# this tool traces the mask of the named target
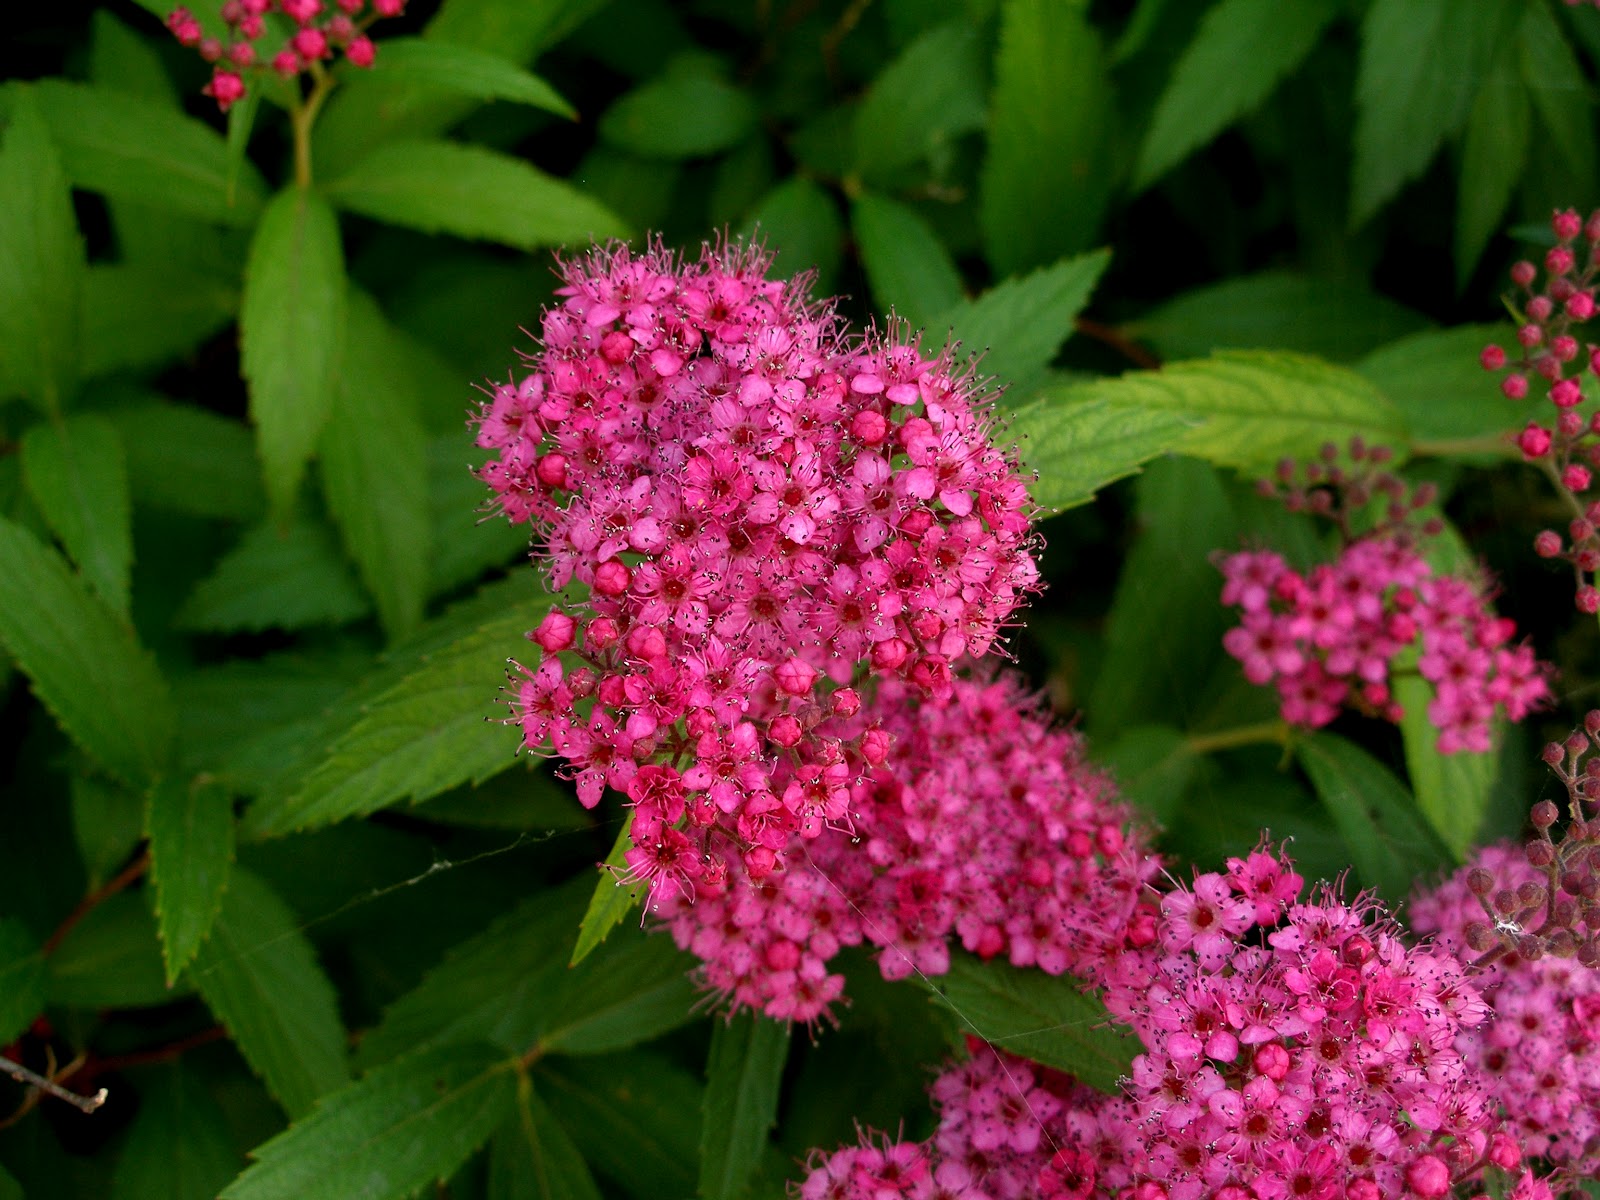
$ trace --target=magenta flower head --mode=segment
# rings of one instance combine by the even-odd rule
[[[697,261],[614,246],[564,265],[560,304],[543,315],[541,342],[519,377],[496,387],[477,418],[479,444],[493,452],[481,475],[507,519],[528,524],[553,588],[582,585],[588,594],[562,614],[573,622],[570,652],[564,624],[539,635],[545,660],[519,680],[514,708],[530,748],[554,748],[591,807],[606,786],[626,792],[646,764],[677,764],[688,799],[680,820],[635,799],[635,830],[663,836],[634,865],[655,891],[718,891],[734,858],[757,881],[785,863],[793,834],[808,840],[851,823],[851,791],[886,748],[872,724],[847,715],[858,700],[831,701],[835,691],[892,679],[927,697],[949,697],[956,663],[988,654],[1021,598],[1037,585],[1030,501],[1015,459],[995,447],[981,388],[946,352],[930,355],[898,331],[848,340],[829,307],[812,301],[801,284],[767,279],[768,258],[747,247],[706,248]]]

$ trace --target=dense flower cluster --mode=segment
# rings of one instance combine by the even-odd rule
[[[371,67],[377,50],[365,31],[374,20],[401,15],[407,0],[371,0],[371,11],[367,13],[367,0],[335,0],[331,8],[321,0],[227,0],[221,7],[221,18],[227,29],[227,40],[206,35],[201,21],[186,7],[175,8],[166,19],[167,26],[181,44],[197,49],[205,60],[214,64],[213,75],[204,90],[224,113],[247,92],[244,72],[265,66],[288,80],[332,57],[341,47],[348,61],[358,67]],[[280,49],[268,58],[258,44],[270,33],[273,14],[280,14],[292,24]]]
[[[814,1020],[840,995],[845,980],[827,966],[842,945],[872,944],[885,978],[946,973],[952,937],[983,958],[1003,956],[1014,964],[1094,979],[1125,949],[1150,944],[1155,916],[1149,882],[1161,867],[1127,808],[1114,800],[1109,780],[1085,762],[1081,737],[1052,727],[1012,679],[985,683],[958,680],[946,698],[920,698],[903,682],[886,682],[867,716],[895,740],[886,760],[853,785],[850,808],[856,835],[830,830],[803,847],[797,835],[786,848],[788,870],[751,885],[735,867],[735,885],[716,895],[667,896],[660,910],[679,944],[704,960],[703,979],[736,1007],[751,1007],[779,1019]]]
[[[829,309],[812,303],[802,285],[767,279],[768,259],[754,250],[706,249],[696,263],[614,247],[566,266],[561,305],[543,314],[541,346],[523,377],[495,388],[479,417],[479,444],[494,452],[482,474],[509,520],[530,523],[553,585],[587,584],[587,599],[552,613],[531,636],[544,656],[517,681],[515,709],[529,747],[554,746],[591,807],[607,785],[627,793],[633,805],[631,874],[650,881],[655,901],[671,891],[714,895],[724,887],[731,858],[755,882],[780,869],[794,844],[852,824],[852,788],[888,753],[889,735],[859,718],[865,683],[900,679],[924,696],[949,696],[954,662],[987,654],[1023,593],[1036,586],[1028,494],[1014,460],[995,448],[977,385],[944,353],[930,357],[897,333],[847,341]]]

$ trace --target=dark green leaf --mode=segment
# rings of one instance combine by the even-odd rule
[[[120,405],[106,415],[122,437],[134,504],[201,516],[244,521],[259,518],[266,506],[250,432],[244,425],[199,408],[163,403]]]
[[[1401,413],[1420,453],[1463,453],[1467,448],[1455,449],[1460,443],[1475,442],[1478,453],[1502,456],[1494,446],[1528,419],[1528,403],[1510,400],[1501,393],[1495,376],[1484,371],[1478,357],[1485,345],[1510,339],[1511,327],[1499,325],[1469,325],[1414,334],[1377,349],[1355,364],[1353,368],[1376,385]]]
[[[293,1118],[307,1113],[318,1098],[340,1087],[349,1078],[344,1038],[334,989],[321,970],[297,917],[260,879],[242,868],[234,869],[210,935],[195,957],[189,975],[250,1066]]]
[[[215,1099],[180,1062],[163,1066],[140,1079],[138,1112],[118,1160],[111,1196],[112,1200],[211,1200],[244,1166],[226,1120]]]
[[[337,219],[320,194],[291,185],[271,200],[251,243],[240,321],[243,372],[250,385],[250,404],[269,498],[280,519],[289,512],[334,400],[345,335],[346,283]]]
[[[600,135],[614,145],[645,157],[676,159],[701,157],[722,152],[741,142],[756,126],[759,112],[749,93],[702,69],[677,69],[625,94],[606,111],[599,124]]]
[[[549,1054],[594,1055],[629,1048],[692,1020],[697,991],[689,974],[696,960],[675,948],[670,938],[647,934],[637,926],[625,935],[621,934],[573,968],[558,976],[558,986],[547,1007],[538,1013],[537,1041]]]
[[[384,83],[397,76],[402,84],[431,85],[480,100],[505,100],[529,105],[573,119],[577,112],[545,81],[495,53],[433,39],[399,38],[384,40],[372,70],[372,78]]]
[[[1223,0],[1210,9],[1166,84],[1141,147],[1135,174],[1135,191],[1144,188],[1236,120],[1257,108],[1283,79],[1297,68],[1339,9],[1333,0],[1310,0],[1285,7],[1274,0]]]
[[[9,121],[0,148],[0,211],[6,215],[0,226],[0,396],[16,390],[47,411],[55,411],[71,396],[79,375],[79,334],[86,252],[74,216],[68,184],[33,87],[14,88]]]
[[[581,181],[585,194],[606,207],[626,223],[637,229],[658,229],[669,220],[681,181],[689,168],[680,161],[663,158],[647,158],[600,141],[585,155],[573,173],[574,178]]]
[[[1429,718],[1427,708],[1433,697],[1433,686],[1417,674],[1396,677],[1393,688],[1395,699],[1405,710],[1400,724],[1408,770],[1419,808],[1451,852],[1454,863],[1462,861],[1471,848],[1489,805],[1497,770],[1496,752],[1441,754],[1436,745],[1439,732]]]
[[[257,1162],[222,1192],[222,1200],[303,1200],[310,1196],[338,1197],[342,1200],[401,1200],[432,1181],[450,1176],[509,1114],[516,1100],[516,1077],[510,1061],[489,1048],[456,1046],[422,1053],[379,1070],[327,1098],[316,1110],[252,1153]]]
[[[34,693],[88,755],[126,782],[144,782],[156,775],[166,762],[175,728],[168,689],[153,660],[134,641],[130,632],[71,572],[64,560],[21,527],[0,516],[0,638],[16,662],[33,681]]]
[[[207,125],[159,103],[143,100],[119,91],[55,79],[39,84],[41,109],[61,153],[66,172],[75,186],[207,221],[248,227],[260,213],[266,192],[258,173],[249,165],[241,173],[230,200],[228,185],[229,164],[226,141]]]
[[[578,802],[570,787],[558,785],[546,769],[533,768],[526,770],[509,770],[478,786],[463,786],[425,802],[417,815],[427,820],[466,828],[503,830],[554,831],[587,830],[595,824],[594,819]]]
[[[94,888],[107,880],[128,862],[135,848],[143,837],[143,796],[92,774],[79,772],[73,775],[70,785],[73,830],[89,886]]]
[[[866,272],[876,307],[881,311],[891,310],[916,326],[931,326],[935,317],[955,307],[962,299],[962,279],[940,238],[914,209],[883,196],[867,193],[857,198],[852,206],[851,223],[857,249]],[[941,331],[934,327],[931,332],[936,335]]]
[[[986,257],[997,275],[1014,274],[1086,249],[1095,240],[1112,183],[1109,156],[1112,129],[1111,94],[1100,38],[1079,5],[1050,0],[1005,0],[990,108],[988,151],[980,176],[980,220]]]
[[[1455,246],[1457,288],[1464,288],[1491,236],[1498,230],[1523,172],[1529,146],[1532,121],[1530,99],[1513,60],[1516,46],[1507,46],[1496,56],[1494,66],[1478,90],[1467,119],[1459,184]]]
[[[626,869],[625,854],[632,847],[631,835],[632,813],[630,809],[604,862],[600,867],[592,895],[582,919],[569,965],[575,966],[606,939],[607,935],[636,908],[642,897],[643,887],[637,884],[630,886],[622,883],[619,877]]]
[[[526,162],[482,147],[442,141],[417,141],[382,145],[324,186],[328,197],[342,208],[384,221],[430,233],[447,233],[466,238],[493,241],[523,249],[628,236],[624,223],[600,204],[567,183],[540,172]]]
[[[524,1075],[519,1079],[517,1113],[493,1135],[489,1153],[488,1200],[601,1200],[599,1189],[571,1137],[533,1089],[531,1079]]]
[[[743,236],[754,239],[776,255],[775,273],[780,277],[789,278],[807,271],[815,272],[815,291],[823,295],[830,291],[839,266],[844,229],[838,210],[828,192],[809,178],[797,175],[777,186],[761,200],[741,231]]]
[[[1013,405],[1030,394],[1042,380],[1052,359],[1074,328],[1074,322],[1111,258],[1110,251],[1102,250],[1067,259],[1019,278],[1007,279],[974,300],[962,303],[930,323],[936,332],[947,325],[968,354],[981,355],[979,369],[1009,389],[1008,403]]]
[[[22,466],[29,491],[50,528],[99,597],[126,621],[128,617],[133,549],[129,485],[120,438],[113,427],[96,416],[79,416],[60,422],[40,422],[30,427],[22,442]]]
[[[121,892],[95,906],[52,951],[47,960],[47,1000],[52,1005],[85,1009],[149,1007],[165,1004],[188,993],[188,987],[169,988],[165,980],[154,920],[142,896],[131,892]]]
[[[22,1187],[16,1180],[4,1167],[0,1165],[0,1200],[26,1200]]]
[[[714,1026],[708,1063],[702,1127],[699,1196],[704,1200],[738,1200],[749,1184],[768,1142],[769,1132],[777,1116],[779,1089],[789,1050],[790,1025],[746,1012]]]
[[[949,974],[935,979],[924,978],[924,984],[960,1021],[963,1031],[973,1033],[999,1048],[1071,1074],[1085,1084],[1113,1095],[1140,1048],[1136,1038],[1111,1026],[1111,1018],[1100,1001],[1070,977],[1053,977],[1038,971],[1020,969],[998,959],[985,963],[965,954],[953,955]]]
[[[1101,488],[1118,479],[1137,473],[1143,464],[1180,444],[1196,424],[1185,415],[1155,410],[1133,410],[1107,401],[1076,399],[1071,385],[1045,393],[1018,411],[1010,422],[1009,431],[1018,438],[1022,460],[1039,475],[1028,490],[1034,501],[1047,511],[1058,512],[1089,502]]]
[[[175,619],[180,628],[212,632],[257,631],[267,629],[296,629],[323,624],[341,624],[364,615],[370,607],[342,555],[332,532],[322,523],[303,516],[283,531],[270,521],[247,532],[192,593]]]
[[[93,378],[122,369],[157,367],[188,354],[231,322],[239,306],[239,290],[232,284],[165,265],[158,267],[142,263],[135,265],[96,265],[88,270],[84,291],[82,375]]]
[[[978,35],[969,19],[944,24],[924,34],[878,74],[856,111],[854,128],[855,168],[861,175],[878,180],[892,175],[897,169],[941,152],[953,138],[982,127],[985,118],[984,75]]]
[[[107,9],[97,9],[93,15],[89,74],[96,83],[175,110],[179,105],[178,93],[164,67],[152,41],[140,36]]]
[[[1591,86],[1577,58],[1549,8],[1542,4],[1523,5],[1518,40],[1522,80],[1547,138],[1535,144],[1555,150],[1551,156],[1560,166],[1559,178],[1570,187],[1592,188],[1600,171],[1597,167],[1593,106],[1586,102]]]
[[[45,961],[37,943],[20,919],[5,917],[0,919],[0,1045],[9,1045],[43,1010],[45,1003]]]
[[[223,787],[202,778],[190,781],[169,778],[156,785],[149,794],[146,818],[157,921],[169,984],[175,981],[210,932],[220,909],[234,858],[234,825],[231,796]]]
[[[1200,761],[1186,734],[1172,726],[1152,724],[1132,727],[1095,752],[1095,758],[1110,769],[1116,778],[1120,797],[1157,821],[1168,822],[1176,815]]]
[[[529,527],[513,524],[501,517],[480,512],[488,495],[485,485],[472,473],[471,464],[485,462],[488,454],[480,450],[464,451],[459,432],[431,438],[427,447],[431,533],[430,542],[435,551],[430,564],[430,581],[434,594],[449,592],[482,576],[490,568],[505,566],[528,555]]]
[[[380,621],[392,639],[407,635],[420,625],[427,588],[431,533],[425,436],[419,417],[421,400],[395,349],[396,335],[370,297],[356,292],[349,300],[346,352],[341,369],[338,395],[319,444],[322,479],[330,513],[340,527],[347,548],[375,602]]]

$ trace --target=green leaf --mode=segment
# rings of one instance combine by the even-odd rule
[[[62,422],[40,422],[29,428],[22,441],[22,465],[26,484],[41,514],[97,595],[123,619],[128,620],[133,549],[129,487],[122,446],[114,427],[96,416],[78,416]]]
[[[606,939],[607,935],[640,903],[645,889],[640,883],[629,887],[620,881],[620,874],[626,870],[626,852],[632,847],[631,830],[633,812],[630,808],[605,861],[600,866],[592,895],[582,919],[569,965],[575,966]]]
[[[529,533],[527,525],[515,525],[498,515],[485,519],[482,510],[488,494],[484,483],[468,468],[488,460],[485,450],[464,450],[459,431],[431,438],[427,446],[432,556],[429,576],[434,594],[447,593],[482,576],[490,568],[505,566],[528,555]]]
[[[790,1025],[746,1012],[713,1026],[702,1125],[699,1195],[703,1200],[739,1200],[756,1171],[778,1112],[779,1089],[789,1050]]]
[[[174,621],[180,628],[210,632],[258,631],[268,629],[297,629],[324,624],[342,624],[364,615],[370,607],[342,555],[332,532],[322,523],[303,516],[284,530],[269,522],[248,531],[218,563],[213,572],[196,586]]]
[[[1506,51],[1516,51],[1510,45],[1495,57],[1494,67],[1477,92],[1467,119],[1459,183],[1455,249],[1457,287],[1463,290],[1491,237],[1499,228],[1525,167],[1531,134],[1532,113],[1528,93]]]
[[[152,41],[140,35],[106,9],[98,9],[93,13],[89,74],[95,83],[174,109],[180,105],[178,92],[168,75]]]
[[[1478,442],[1480,453],[1503,457],[1493,446],[1528,420],[1528,404],[1504,397],[1496,383],[1496,377],[1484,371],[1479,361],[1480,351],[1488,344],[1509,339],[1513,330],[1507,325],[1468,325],[1414,334],[1381,347],[1354,364],[1353,368],[1377,386],[1401,414],[1421,453],[1425,443],[1436,443],[1431,453],[1452,452],[1452,443]]]
[[[1540,141],[1540,147],[1554,149],[1554,155],[1545,154],[1560,166],[1560,180],[1575,191],[1563,191],[1563,196],[1593,187],[1598,172],[1592,104],[1585,102],[1592,88],[1571,46],[1547,5],[1540,4],[1523,5],[1518,40],[1522,81],[1547,138]]]
[[[1467,117],[1475,90],[1488,74],[1496,48],[1511,35],[1520,4],[1515,0],[1485,0],[1465,7],[1450,0],[1375,0],[1364,19],[1356,87],[1356,121],[1352,176],[1351,227],[1361,226],[1406,183],[1422,173],[1445,138],[1459,130]]]
[[[1134,174],[1134,190],[1143,189],[1235,121],[1258,108],[1282,79],[1298,68],[1339,8],[1332,0],[1310,0],[1285,7],[1275,0],[1223,0],[1210,9],[1168,79],[1142,144]]]
[[[429,505],[426,438],[419,416],[421,402],[410,374],[403,369],[395,345],[398,338],[368,295],[356,292],[349,299],[346,353],[340,371],[339,391],[320,443],[321,474],[328,505],[391,640],[407,635],[421,624],[428,583],[431,532]]]
[[[20,1185],[16,1180],[4,1167],[0,1165],[0,1200],[25,1200],[25,1195]]]
[[[8,1045],[23,1032],[45,1007],[45,960],[37,943],[21,920],[4,916],[0,921],[0,1045]]]
[[[254,454],[253,440],[246,426],[201,408],[175,404],[148,403],[120,405],[105,415],[120,435],[126,456],[131,492],[136,505],[226,520],[247,521],[261,517],[266,505]]]
[[[84,244],[77,228],[66,177],[40,111],[42,106],[34,87],[14,88],[10,116],[0,148],[0,210],[6,217],[0,224],[0,396],[15,388],[47,412],[54,412],[70,397],[78,380],[81,297],[86,270]]]
[[[668,70],[664,75],[625,94],[610,107],[599,121],[599,135],[610,143],[644,157],[678,159],[705,157],[729,149],[745,139],[756,127],[760,113],[749,93],[702,69]]]
[[[542,173],[524,161],[480,147],[443,141],[418,141],[383,144],[323,187],[329,198],[341,208],[383,221],[426,232],[492,241],[524,249],[626,236],[629,231],[619,218],[570,184]]]
[[[531,767],[526,770],[507,770],[480,786],[465,785],[423,803],[417,815],[426,820],[473,829],[561,832],[593,829],[595,819],[579,805],[570,788],[557,783],[546,768]]]
[[[1374,888],[1393,906],[1408,898],[1417,879],[1450,864],[1449,854],[1417,812],[1415,801],[1389,770],[1359,747],[1334,734],[1311,733],[1296,737],[1292,746],[1323,804],[1339,829],[1364,886]]]
[[[289,512],[334,400],[345,337],[346,281],[337,219],[320,194],[290,185],[271,201],[256,231],[250,248],[240,320],[243,375],[249,382],[251,418],[255,425],[268,495],[280,519]]]
[[[146,816],[157,922],[163,948],[167,982],[173,984],[209,934],[219,912],[234,858],[234,824],[231,797],[226,789],[204,778],[191,781],[170,778],[157,784],[149,794]]]
[[[741,230],[741,235],[763,244],[776,256],[775,273],[785,279],[811,270],[815,273],[814,290],[820,294],[828,293],[838,272],[844,229],[838,210],[828,192],[810,178],[796,175],[777,186],[762,199]]]
[[[1112,257],[1107,249],[1064,260],[1021,277],[1005,280],[974,300],[963,302],[931,323],[935,329],[948,325],[967,354],[981,354],[979,369],[1012,391],[1011,404],[1034,391],[1063,342],[1072,334],[1075,320]]]
[[[963,953],[952,956],[950,973],[937,979],[923,978],[924,986],[960,1020],[963,1031],[973,1033],[1001,1049],[1072,1074],[1082,1082],[1110,1095],[1118,1092],[1118,1080],[1127,1074],[1140,1045],[1132,1033],[1118,1032],[1101,1002],[1070,977],[1052,977],[1036,970],[1022,970],[998,959],[985,963]]]
[[[1086,249],[1097,236],[1113,180],[1109,155],[1113,122],[1110,85],[1100,38],[1079,5],[1052,0],[1005,0],[990,108],[988,148],[979,179],[979,219],[986,257],[997,275],[1014,274]]]
[[[143,836],[144,797],[93,774],[78,772],[71,777],[70,786],[73,831],[89,887],[98,887],[127,863]]]
[[[516,1099],[516,1075],[503,1054],[487,1048],[457,1046],[421,1053],[381,1069],[330,1096],[311,1113],[253,1152],[256,1162],[221,1193],[221,1200],[302,1200],[309,1196],[338,1197],[342,1200],[401,1200],[434,1180],[450,1176],[510,1113]]]
[[[1472,846],[1489,806],[1497,771],[1497,754],[1464,752],[1446,755],[1437,750],[1438,730],[1429,719],[1427,709],[1434,695],[1431,683],[1417,675],[1401,675],[1394,680],[1394,698],[1405,710],[1400,725],[1408,771],[1420,810],[1449,849],[1455,863],[1463,861]]]
[[[855,169],[869,179],[884,179],[900,168],[948,151],[948,143],[960,135],[982,128],[985,119],[984,74],[977,31],[969,20],[952,21],[923,34],[878,74],[857,109],[854,121]]]
[[[187,993],[189,988],[170,989],[165,980],[154,920],[143,898],[134,892],[121,892],[96,905],[53,950],[47,960],[47,999],[50,1005],[84,1009],[152,1007],[167,1004]]]
[[[64,560],[21,527],[0,516],[0,640],[32,682],[34,692],[89,757],[126,782],[141,783],[158,774],[167,760],[175,729],[168,689],[152,658],[135,643],[131,633],[68,568]]]
[[[962,301],[962,278],[939,237],[914,209],[882,196],[866,192],[852,203],[851,229],[878,311],[893,311],[916,326],[934,326],[933,318]]]
[[[196,955],[188,974],[245,1059],[292,1118],[304,1115],[318,1098],[340,1087],[349,1078],[344,1037],[335,991],[319,966],[297,916],[268,886],[243,868],[235,867],[210,934]],[[326,1194],[352,1195],[336,1189]]]
[[[80,368],[85,378],[94,378],[120,370],[158,367],[188,354],[232,322],[239,305],[239,290],[231,283],[178,268],[141,263],[136,265],[95,265],[88,270],[83,295],[83,360]]]
[[[370,77],[385,84],[393,79],[403,84],[431,85],[480,100],[504,100],[536,107],[575,120],[577,112],[544,80],[503,57],[487,51],[434,39],[399,38],[383,40]]]
[[[1178,815],[1184,796],[1195,776],[1201,761],[1186,734],[1171,725],[1147,724],[1126,729],[1118,737],[1096,750],[1094,757],[1111,770],[1117,781],[1119,796],[1160,823],[1168,824]]]
[[[488,1200],[601,1200],[600,1191],[571,1137],[533,1089],[531,1079],[525,1075],[519,1078],[517,1114],[498,1129],[489,1145]]]
[[[266,189],[253,166],[242,171],[230,200],[228,152],[225,140],[209,126],[157,102],[148,101],[111,89],[53,79],[38,84],[41,110],[60,149],[65,170],[75,186],[198,219],[247,228],[261,212]]]
[[[138,1111],[118,1159],[110,1200],[148,1200],[154,1196],[170,1200],[211,1200],[239,1171],[243,1163],[225,1117],[216,1100],[181,1063],[171,1063],[145,1075],[140,1079]]]
[[[1120,329],[1125,336],[1151,344],[1164,358],[1196,357],[1224,349],[1274,349],[1299,351],[1336,361],[1350,361],[1395,338],[1426,329],[1427,318],[1359,284],[1276,271],[1231,279],[1185,293]]]
[[[1045,392],[1015,413],[1008,430],[1019,439],[1019,454],[1039,476],[1028,489],[1034,502],[1053,514],[1091,501],[1100,489],[1121,478],[1137,473],[1143,464],[1177,446],[1196,427],[1196,421],[1183,415],[1151,409],[1132,409],[1104,400],[1075,398],[1073,385]]]
[[[537,1042],[548,1054],[595,1055],[631,1047],[691,1021],[698,990],[689,976],[696,960],[675,948],[670,939],[635,929],[587,957],[582,964],[558,976],[558,989],[538,1015]]]

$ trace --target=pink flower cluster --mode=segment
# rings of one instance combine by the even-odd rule
[[[553,585],[586,584],[586,598],[554,611],[532,635],[543,660],[517,680],[514,711],[530,748],[554,747],[592,807],[606,785],[627,793],[634,807],[629,872],[651,882],[653,902],[672,892],[717,894],[733,860],[756,882],[829,827],[851,828],[852,788],[888,754],[889,734],[858,716],[869,679],[902,680],[929,697],[949,696],[954,662],[987,654],[1022,595],[1036,586],[1029,498],[1014,459],[996,449],[978,387],[945,353],[930,357],[898,334],[848,341],[829,310],[812,302],[801,285],[767,279],[768,258],[753,250],[707,248],[696,262],[615,247],[566,265],[560,305],[542,315],[542,344],[522,378],[497,387],[479,416],[479,444],[495,452],[481,474],[507,518],[530,524]]]
[[[1526,901],[1546,891],[1545,873],[1531,864],[1523,847],[1499,844],[1480,849],[1471,862],[1438,886],[1415,897],[1410,907],[1411,925],[1420,934],[1435,934],[1440,944],[1474,969],[1494,1019],[1458,1034],[1455,1048],[1484,1078],[1518,1130],[1530,1155],[1542,1158],[1579,1179],[1600,1177],[1600,971],[1528,943],[1504,953],[1482,952],[1485,903],[1499,924],[1519,930],[1528,918]],[[1475,872],[1488,872],[1490,883],[1473,879]]]
[[[205,60],[215,64],[212,78],[203,91],[226,113],[247,91],[243,72],[266,65],[278,75],[288,80],[332,57],[339,47],[354,66],[372,67],[377,50],[364,31],[374,20],[401,15],[406,0],[371,0],[371,13],[364,13],[368,0],[336,0],[331,12],[323,0],[228,0],[221,6],[221,17],[228,30],[228,40],[206,36],[201,23],[187,7],[175,8],[166,19],[167,26],[182,45],[196,48]],[[269,31],[269,18],[279,12],[295,25],[282,48],[266,61],[257,44]]]
[[[852,785],[853,837],[833,829],[803,846],[797,835],[786,849],[788,869],[759,882],[748,881],[739,866],[721,895],[667,896],[659,911],[679,944],[703,960],[703,979],[736,1008],[750,1007],[778,1019],[816,1020],[841,993],[845,980],[827,967],[842,946],[866,943],[878,948],[879,968],[888,979],[948,972],[951,938],[985,959],[1002,955],[1014,964],[1094,980],[1119,953],[1151,942],[1155,915],[1149,883],[1161,867],[1127,808],[1114,800],[1109,779],[1085,763],[1081,737],[1052,727],[1011,678],[986,683],[957,680],[949,696],[920,698],[904,682],[885,682],[871,710],[877,724],[894,738],[887,760]]]
[[[1442,753],[1489,750],[1491,721],[1498,706],[1511,720],[1520,720],[1549,696],[1546,672],[1527,645],[1510,645],[1515,623],[1493,615],[1481,585],[1464,578],[1435,574],[1426,561],[1399,536],[1379,535],[1353,541],[1332,564],[1320,564],[1302,576],[1274,552],[1239,552],[1223,560],[1223,603],[1240,607],[1242,623],[1225,634],[1224,647],[1241,663],[1250,682],[1277,687],[1284,721],[1312,729],[1333,722],[1343,705],[1395,722],[1403,715],[1390,686],[1397,660],[1421,643],[1415,669],[1434,686],[1428,712]]]

